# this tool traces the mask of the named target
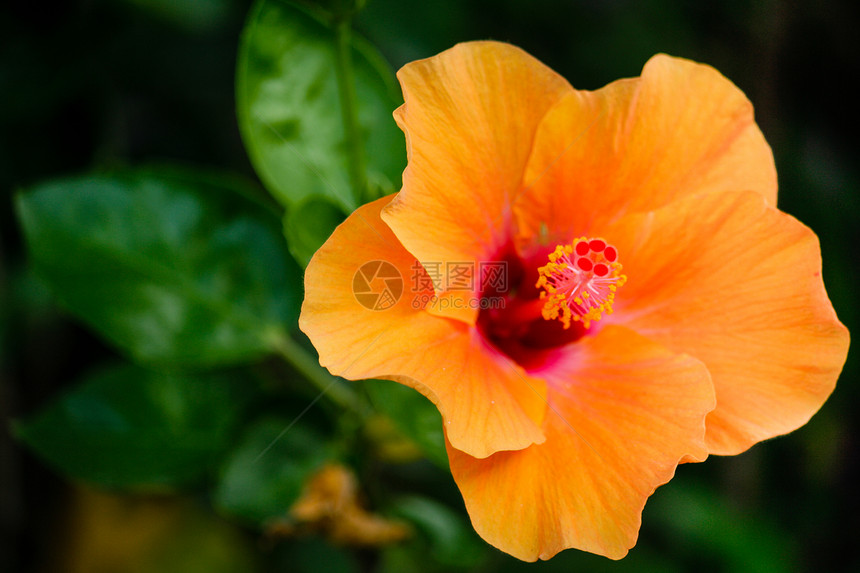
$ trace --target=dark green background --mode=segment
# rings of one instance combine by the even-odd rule
[[[7,421],[32,415],[66,386],[115,353],[58,307],[29,273],[12,201],[14,192],[50,178],[157,161],[219,169],[255,177],[239,136],[234,108],[234,76],[238,39],[250,2],[236,0],[88,0],[56,4],[20,3],[0,8],[0,418],[0,571],[39,571],[47,568],[45,556],[65,534],[63,520],[69,484],[13,441]],[[779,206],[813,228],[821,239],[826,285],[841,320],[857,333],[857,306],[860,169],[856,160],[858,107],[848,82],[860,76],[860,51],[857,40],[860,11],[853,2],[780,1],[703,3],[674,1],[448,0],[433,2],[370,0],[355,25],[397,67],[413,59],[430,56],[462,40],[493,39],[516,43],[568,78],[575,87],[593,89],[620,77],[636,76],[649,56],[661,51],[712,64],[742,88],[754,103],[759,124],[774,150],[780,182]],[[545,565],[521,565],[490,549],[479,559],[454,552],[449,558],[484,571],[859,571],[860,518],[857,363],[851,356],[834,395],[806,427],[792,435],[760,445],[740,456],[681,467],[671,485],[659,490],[645,510],[641,543],[619,564],[570,550]],[[395,470],[392,480],[458,503],[450,477],[438,472],[424,475],[420,467]],[[278,571],[301,570],[315,562],[320,548],[306,547],[266,562]],[[420,501],[400,509],[430,520]],[[242,538],[251,551],[267,554],[247,531]],[[388,555],[388,569],[395,570],[410,557]],[[371,569],[377,558],[359,554],[354,562]],[[186,571],[206,567],[189,557]],[[198,543],[191,537],[186,548],[193,555]]]

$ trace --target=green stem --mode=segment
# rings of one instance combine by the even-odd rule
[[[333,376],[321,367],[315,357],[303,347],[287,335],[273,337],[272,343],[273,347],[282,358],[323,393],[330,400],[342,408],[355,413],[364,419],[368,414],[368,409],[360,395],[349,387],[341,380]]]
[[[336,50],[336,70],[339,92],[340,103],[349,157],[349,173],[353,196],[360,205],[367,195],[366,183],[364,149],[359,127],[355,83],[355,76],[352,59],[351,32],[351,20],[352,14],[344,11],[336,16],[333,22],[334,26]]]

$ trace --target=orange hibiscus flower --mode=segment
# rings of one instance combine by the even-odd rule
[[[322,365],[348,379],[388,378],[413,387],[433,401],[443,416],[451,469],[477,532],[491,544],[523,560],[547,559],[570,546],[620,559],[635,543],[645,501],[655,488],[671,479],[679,462],[704,460],[709,454],[737,454],[761,440],[801,427],[829,396],[847,355],[848,333],[835,314],[822,284],[819,245],[813,232],[776,208],[776,177],[772,153],[755,123],[751,104],[733,84],[710,67],[660,54],[649,60],[639,78],[620,80],[596,91],[580,91],[517,47],[493,42],[463,43],[433,58],[408,64],[398,73],[406,102],[394,115],[406,135],[409,160],[400,192],[361,207],[340,226],[308,265],[300,326],[318,349]],[[352,287],[378,292],[399,273],[405,283],[402,297],[376,306],[357,300]]]

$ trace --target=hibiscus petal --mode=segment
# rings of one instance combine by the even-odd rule
[[[563,78],[517,47],[497,42],[472,42],[458,45],[434,57],[406,65],[398,73],[406,103],[395,112],[395,119],[406,134],[409,163],[403,175],[403,189],[383,213],[383,217],[408,251],[422,262],[470,262],[489,260],[509,243],[511,198],[520,186],[538,123],[552,104],[572,88]],[[450,304],[438,311],[473,324],[477,313],[475,304]],[[473,293],[448,295],[465,301]]]
[[[485,457],[497,451],[521,449],[544,440],[540,425],[544,417],[546,388],[543,381],[529,376],[509,359],[490,347],[474,329],[461,322],[431,315],[421,308],[433,290],[415,290],[412,281],[416,259],[406,251],[380,217],[380,210],[392,200],[390,196],[359,208],[339,227],[311,260],[305,275],[306,294],[299,323],[320,354],[320,363],[334,374],[350,379],[389,378],[416,388],[437,405],[443,417],[450,441],[460,449],[478,457]],[[356,271],[369,261],[385,261],[397,268],[404,282],[402,295],[396,304],[384,310],[372,310],[362,305],[353,293]]]
[[[546,442],[515,452],[501,452],[481,461],[448,446],[451,470],[462,493],[474,527],[490,543],[522,560],[548,559],[563,549],[573,547],[619,559],[635,544],[645,501],[655,488],[671,479],[679,461],[687,456],[703,461],[707,454],[704,443],[705,416],[714,406],[713,389],[706,369],[698,360],[673,352],[625,328],[612,325],[570,347],[566,361],[547,371],[550,410],[544,423]]]
[[[641,78],[616,81],[597,91],[572,91],[549,111],[540,125],[520,195],[515,206],[522,251],[534,248],[534,236],[555,244],[589,233],[603,220],[636,211],[649,211],[679,198],[704,192],[753,190],[761,194],[772,205],[776,205],[776,173],[771,151],[754,121],[752,106],[741,91],[712,67],[658,54],[645,65]]]
[[[708,446],[712,454],[738,454],[758,441],[794,430],[808,421],[831,393],[846,358],[849,341],[847,329],[838,321],[822,283],[820,250],[815,234],[795,219],[767,205],[760,195],[749,192],[710,194],[688,198],[649,214],[626,217],[606,233],[619,248],[628,282],[618,293],[613,319],[677,351],[695,356],[707,366],[715,384],[718,406],[708,417]]]

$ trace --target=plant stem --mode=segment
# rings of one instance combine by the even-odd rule
[[[323,393],[326,397],[342,408],[357,414],[363,418],[369,414],[366,405],[359,394],[351,389],[341,380],[330,374],[320,366],[317,360],[303,347],[286,334],[272,338],[272,346],[282,358]]]
[[[357,98],[355,84],[355,76],[352,59],[351,30],[351,13],[341,13],[336,16],[333,23],[335,35],[336,61],[336,74],[338,83],[340,103],[348,153],[349,173],[353,196],[357,204],[361,204],[367,195],[365,169],[364,149],[359,127],[357,107]]]

